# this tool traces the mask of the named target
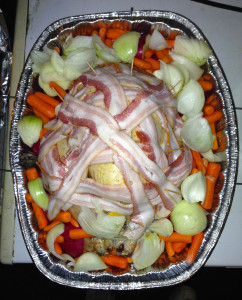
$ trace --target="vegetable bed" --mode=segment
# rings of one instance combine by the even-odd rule
[[[61,20],[49,26],[35,44],[26,63],[18,89],[12,123],[10,153],[19,218],[27,247],[38,268],[52,280],[62,284],[83,288],[94,288],[129,289],[173,285],[187,279],[203,266],[219,238],[231,205],[237,168],[237,128],[232,99],[220,65],[209,43],[197,27],[184,17],[168,12],[134,12],[131,17],[127,12],[114,17],[110,14],[74,17]]]

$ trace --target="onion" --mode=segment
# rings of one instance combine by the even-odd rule
[[[182,182],[181,187],[181,191],[184,199],[189,203],[201,202],[203,204],[205,198],[206,192],[206,179],[204,174],[200,171],[196,173],[189,176]]]
[[[155,50],[160,50],[164,49],[168,47],[168,45],[165,39],[161,33],[156,29],[154,29],[153,33],[151,35],[149,43],[149,48]]]
[[[48,197],[44,189],[43,185],[42,178],[39,177],[33,180],[29,181],[28,182],[28,189],[30,193],[36,204],[42,208],[43,209],[48,209],[49,198]]]
[[[107,268],[107,266],[100,257],[99,255],[93,252],[88,252],[84,253],[77,259],[75,264],[74,267],[74,272],[90,271],[94,271],[103,270]]]
[[[153,222],[150,226],[150,230],[152,230],[154,232],[163,236],[170,236],[173,232],[173,226],[170,220],[166,218],[162,218],[162,219],[157,220]]]
[[[195,116],[185,121],[183,127],[180,132],[180,135],[186,145],[193,150],[201,153],[209,151],[212,147],[213,141],[213,137],[210,125],[206,119],[202,117],[202,113],[200,113]]]
[[[24,144],[25,144],[30,147],[31,147],[37,142],[38,142],[40,134],[42,127],[42,120],[34,115],[27,115],[18,121],[17,128],[17,130]]]
[[[182,200],[181,202],[177,204],[171,214],[170,218],[176,232],[177,232],[184,235],[194,235],[204,231],[207,225],[207,219],[205,211],[198,203],[189,203],[185,200]]]
[[[200,84],[196,81],[192,79],[190,79],[188,83],[183,87],[182,91],[178,94],[177,99],[177,108],[178,112],[184,115],[188,118],[192,117],[196,115],[202,111],[204,104],[205,101],[205,97],[204,92]]]
[[[47,234],[46,241],[47,246],[49,250],[53,255],[62,260],[63,260],[63,257],[56,252],[54,244],[57,236],[61,235],[64,231],[64,225],[65,224],[61,223],[52,228]]]
[[[136,269],[139,270],[146,268],[150,266],[157,260],[164,250],[164,241],[160,239],[156,233],[145,233],[137,243],[137,244],[132,256],[132,260]]]

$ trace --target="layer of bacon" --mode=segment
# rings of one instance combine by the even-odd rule
[[[129,216],[132,223],[138,228],[137,232],[128,228],[125,235],[129,238],[138,238],[144,232],[154,219],[167,216],[174,207],[181,199],[180,184],[190,173],[192,166],[192,158],[190,150],[181,144],[179,133],[183,123],[176,110],[176,100],[165,85],[153,77],[135,70],[130,74],[130,69],[124,65],[108,65],[83,74],[74,82],[70,91],[65,97],[65,103],[60,104],[57,109],[57,118],[44,126],[51,130],[42,138],[38,159],[45,185],[50,194],[48,214],[49,218],[53,219],[61,209],[67,210],[73,204],[93,208],[93,199],[98,199],[104,210],[116,212]],[[125,185],[103,185],[87,177],[87,170],[90,165],[111,162],[118,167],[124,179]],[[61,158],[58,153],[57,143],[66,137],[69,151]],[[157,129],[157,123],[162,128],[163,136],[159,137]],[[131,138],[134,130],[138,141]]]

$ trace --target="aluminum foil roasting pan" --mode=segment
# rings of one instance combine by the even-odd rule
[[[217,90],[222,100],[223,108],[226,118],[226,125],[225,132],[227,136],[228,145],[226,150],[227,160],[227,165],[224,173],[225,181],[220,196],[219,204],[215,211],[208,217],[208,226],[205,232],[205,239],[194,264],[188,265],[185,261],[180,263],[172,264],[167,269],[151,269],[145,272],[135,273],[131,271],[128,273],[120,275],[112,275],[109,273],[75,273],[64,266],[57,260],[39,246],[37,239],[37,234],[33,226],[33,218],[31,213],[27,206],[25,199],[25,195],[27,191],[27,183],[20,165],[19,156],[21,148],[19,136],[17,132],[17,123],[21,118],[25,111],[25,98],[31,86],[32,72],[31,66],[32,62],[30,57],[27,58],[18,86],[12,117],[10,143],[10,159],[17,210],[23,236],[29,253],[38,269],[49,279],[62,285],[70,286],[79,288],[108,289],[124,290],[171,286],[186,280],[198,271],[205,263],[215,246],[220,236],[226,221],[232,202],[235,182],[237,174],[238,154],[238,143],[237,124],[233,101],[230,90],[221,66],[213,50],[213,52],[208,61],[208,68],[210,72],[216,80]],[[156,23],[159,24],[159,28],[165,31],[176,29],[188,36],[203,39],[210,45],[206,38],[198,27],[192,22],[186,18],[173,12],[161,11],[127,11],[123,12],[117,12],[76,16],[66,18],[56,21],[45,29],[32,48],[36,50],[42,50],[44,46],[48,45],[52,48],[55,43],[59,43],[67,33],[78,30],[87,23],[91,23],[101,19],[110,21],[118,19],[122,19],[130,21],[134,29],[144,22],[149,25]]]

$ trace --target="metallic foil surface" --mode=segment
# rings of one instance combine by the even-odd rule
[[[214,50],[208,61],[209,72],[214,76],[217,86],[217,90],[222,100],[224,113],[226,117],[226,126],[225,131],[228,143],[226,152],[227,158],[227,165],[224,172],[225,180],[220,196],[220,201],[216,210],[208,216],[208,226],[205,232],[205,239],[194,263],[190,265],[184,261],[176,264],[171,264],[167,269],[156,269],[151,267],[146,270],[137,272],[131,269],[128,273],[120,275],[113,275],[109,273],[87,273],[83,272],[75,273],[39,246],[37,239],[37,233],[34,228],[32,215],[25,201],[26,187],[26,180],[19,162],[19,156],[21,148],[20,140],[17,130],[17,123],[21,118],[25,110],[25,98],[31,86],[32,71],[31,67],[32,63],[30,57],[28,57],[20,79],[12,116],[10,143],[10,161],[18,214],[24,239],[29,253],[38,269],[51,280],[59,284],[79,288],[125,290],[172,286],[182,282],[188,279],[193,275],[203,266],[216,245],[225,224],[232,202],[237,173],[238,157],[238,131],[234,105],[229,86]],[[122,19],[131,21],[134,30],[145,22],[148,26],[158,24],[159,28],[166,31],[177,29],[187,36],[205,40],[211,46],[201,31],[193,22],[182,16],[172,12],[164,11],[131,11],[129,12],[118,12],[77,16],[70,17],[59,20],[47,27],[35,43],[32,50],[42,50],[44,46],[61,43],[67,33],[78,31],[79,26],[99,20],[111,20]]]

